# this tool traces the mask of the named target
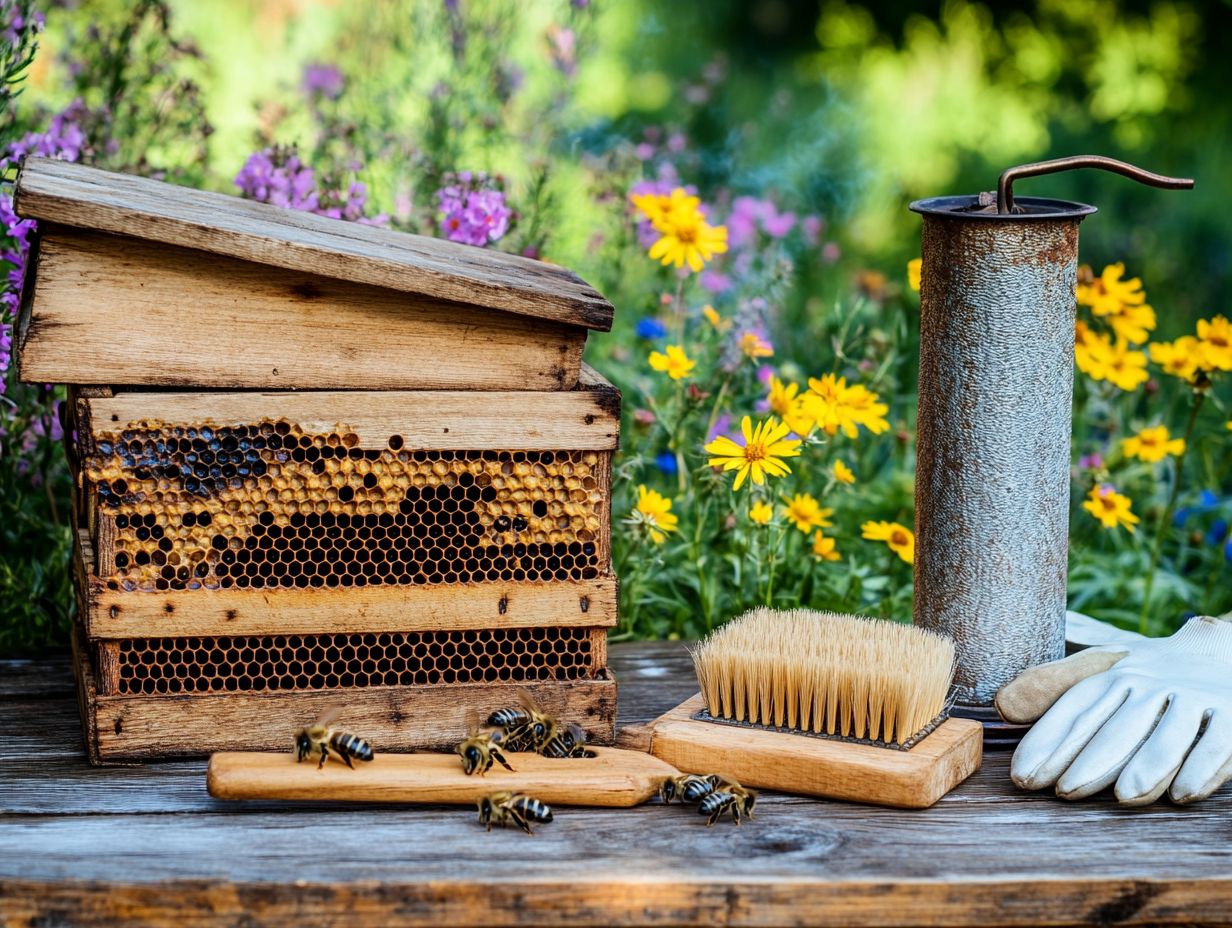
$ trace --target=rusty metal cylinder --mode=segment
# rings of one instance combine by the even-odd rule
[[[1078,225],[1095,208],[1059,200],[1020,197],[1014,213],[1000,213],[983,197],[942,197],[910,204],[923,218],[918,437],[916,488],[915,623],[953,637],[957,651],[956,691],[959,705],[990,706],[997,690],[1029,666],[1063,657],[1067,572],[1071,419]]]

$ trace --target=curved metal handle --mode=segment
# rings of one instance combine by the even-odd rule
[[[1014,206],[1012,185],[1017,179],[1083,168],[1096,168],[1119,174],[1147,185],[1168,189],[1193,189],[1194,179],[1169,177],[1150,172],[1125,162],[1103,156],[1080,155],[1012,167],[1004,171],[999,177],[997,199],[998,214],[1013,213]]]

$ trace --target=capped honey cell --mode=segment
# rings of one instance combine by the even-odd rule
[[[94,488],[102,517],[111,519],[113,556],[97,570],[112,590],[306,588],[593,579],[606,571],[598,540],[606,541],[605,456],[592,452],[406,450],[401,436],[391,434],[382,449],[360,449],[358,436],[344,425],[327,434],[309,434],[287,420],[222,427],[139,423],[117,434],[103,434],[84,461],[84,474]]]

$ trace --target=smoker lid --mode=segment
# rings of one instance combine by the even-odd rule
[[[910,209],[919,214],[946,218],[1000,221],[1019,221],[1081,219],[1097,211],[1096,207],[1076,202],[1050,198],[1030,197],[1014,197],[1014,211],[1010,213],[999,213],[997,207],[997,198],[995,192],[976,195],[946,196],[915,200],[910,205]]]

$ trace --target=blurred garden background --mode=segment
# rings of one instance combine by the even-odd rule
[[[1083,283],[1080,287],[1072,500],[1071,607],[1158,635],[1170,632],[1188,615],[1232,610],[1232,415],[1230,314],[1232,164],[1232,3],[1059,0],[995,3],[600,0],[61,0],[0,0],[4,21],[0,130],[8,181],[25,153],[49,155],[541,258],[573,267],[617,305],[615,331],[592,338],[587,359],[625,391],[625,428],[616,465],[615,562],[622,579],[622,637],[692,637],[760,601],[910,618],[918,292],[908,264],[919,252],[919,220],[905,208],[914,197],[988,190],[1009,165],[1075,153],[1109,154],[1163,173],[1197,178],[1196,193],[1165,193],[1092,171],[1026,181],[1017,192],[1082,200],[1101,209],[1082,226]],[[68,484],[57,420],[58,389],[16,382],[11,329],[30,228],[13,216],[7,193],[0,204],[7,282],[0,335],[0,656],[64,646],[70,616]]]

